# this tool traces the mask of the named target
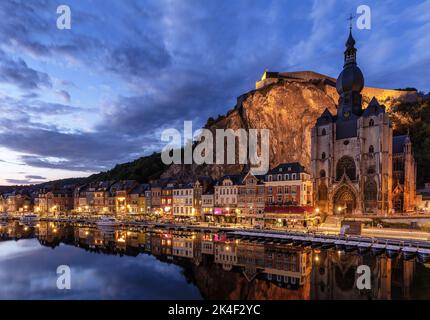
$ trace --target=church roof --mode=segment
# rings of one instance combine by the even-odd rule
[[[400,135],[398,136],[393,136],[392,153],[394,154],[403,153],[404,151],[404,146],[408,137],[408,135]]]
[[[317,120],[317,125],[323,125],[328,123],[332,123],[335,119],[335,118],[328,109],[327,107],[322,114]]]
[[[380,105],[376,98],[374,97],[373,97],[368,106],[363,113],[363,117],[367,117],[375,115],[379,115],[381,113],[385,113],[385,107]]]

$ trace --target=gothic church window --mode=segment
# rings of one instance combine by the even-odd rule
[[[364,197],[365,201],[376,201],[377,199],[377,185],[374,179],[370,179],[366,181],[364,193]]]
[[[338,162],[336,168],[336,176],[337,180],[341,179],[344,173],[348,176],[351,181],[357,180],[356,179],[356,168],[354,160],[351,157],[347,156],[343,156]]]
[[[326,135],[326,129],[324,128],[323,127],[321,135],[324,136]]]
[[[325,184],[321,184],[318,189],[318,196],[319,200],[326,201],[328,197],[328,190],[326,185]]]
[[[321,156],[322,159],[325,159],[326,157],[326,155],[324,151]]]
[[[374,152],[374,148],[372,144],[369,148],[369,154],[373,154]]]

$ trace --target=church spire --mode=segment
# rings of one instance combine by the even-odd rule
[[[352,14],[348,20],[350,20],[349,36],[345,44],[346,48],[345,52],[344,53],[345,58],[344,61],[344,66],[348,65],[349,64],[356,64],[356,55],[357,49],[355,48],[355,44],[356,42],[352,35],[352,18],[353,20]]]

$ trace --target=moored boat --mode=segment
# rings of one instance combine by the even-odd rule
[[[358,249],[357,242],[353,241],[346,241],[345,246],[345,251],[350,253],[356,251]]]
[[[418,253],[418,249],[413,247],[405,247],[401,250],[402,252],[403,258],[406,260],[410,260],[414,258],[417,254]]]
[[[376,243],[371,246],[372,255],[373,253],[376,256],[383,254],[387,246],[382,244]]]
[[[426,263],[430,261],[430,249],[424,248],[420,248],[422,249],[418,249],[418,257],[421,263]]]
[[[97,226],[102,227],[114,227],[118,225],[119,223],[115,218],[111,217],[102,217],[96,222]]]
[[[387,245],[386,250],[387,256],[391,258],[393,258],[397,257],[400,253],[400,247],[395,245]]]
[[[38,221],[39,219],[38,215],[31,213],[27,214],[24,214],[20,219],[21,222],[25,223],[29,223]]]
[[[363,254],[369,251],[371,247],[371,243],[367,242],[359,242],[357,246],[359,251],[359,253]]]

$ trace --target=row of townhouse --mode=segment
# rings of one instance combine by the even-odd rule
[[[54,188],[47,188],[39,190],[36,195],[12,194],[2,196],[1,207],[4,211],[20,211],[31,210],[33,205],[35,213],[46,214],[73,213],[78,214],[154,215],[173,220],[190,220],[225,223],[237,223],[253,225],[262,225],[269,216],[277,221],[283,215],[302,212],[312,205],[312,184],[310,180],[310,176],[299,163],[288,163],[278,165],[263,176],[256,176],[251,173],[240,175],[226,175],[217,180],[206,177],[200,177],[191,182],[183,183],[173,180],[161,179],[144,185],[133,180],[93,182],[76,187]]]
[[[31,193],[23,190],[16,190],[16,191],[5,193],[0,196],[0,213],[11,212],[21,212],[25,213],[33,210],[33,203],[34,205],[33,197]]]

